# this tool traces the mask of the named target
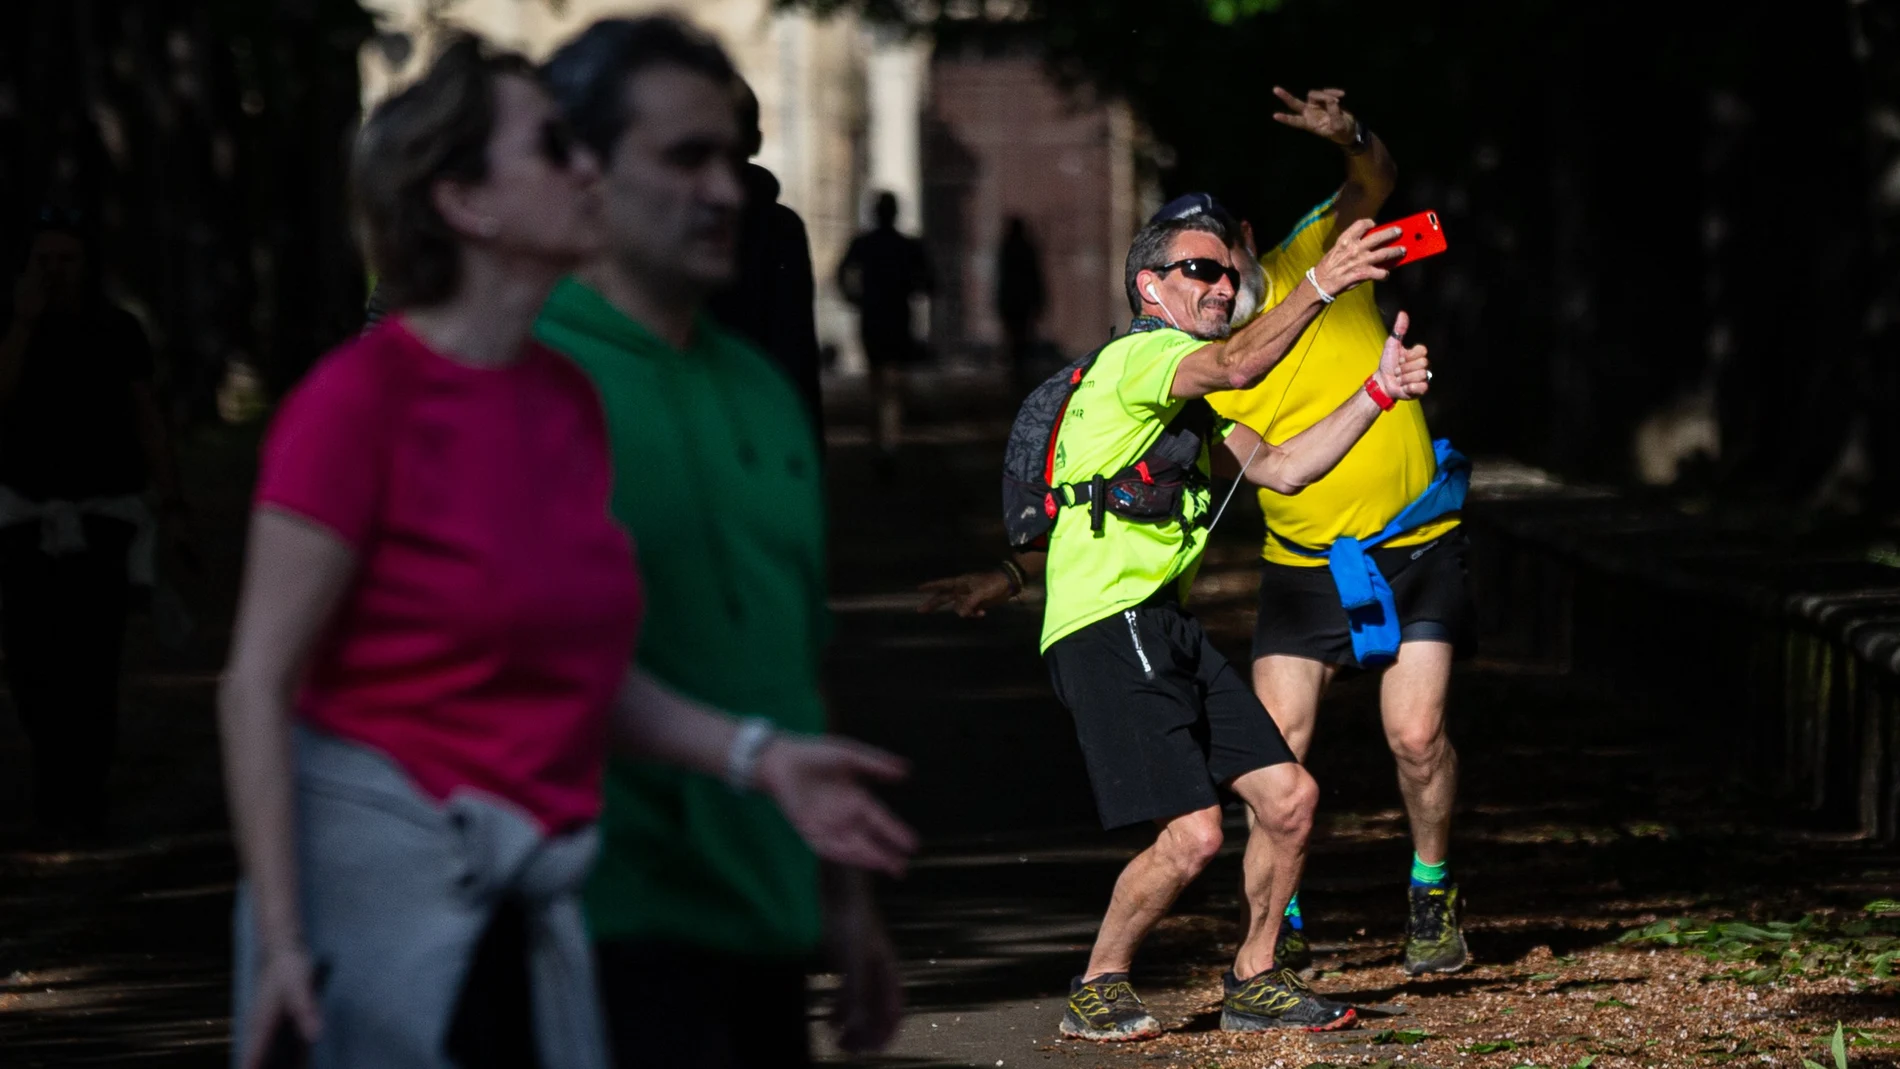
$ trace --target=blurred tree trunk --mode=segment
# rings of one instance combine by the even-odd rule
[[[1547,124],[1566,133],[1547,156],[1550,212],[1544,234],[1551,283],[1550,328],[1546,362],[1549,417],[1543,452],[1559,467],[1573,468],[1587,460],[1593,436],[1594,379],[1590,372],[1591,351],[1596,341],[1595,291],[1590,282],[1592,261],[1587,174],[1595,154],[1590,135],[1594,132],[1582,100],[1583,88],[1567,78],[1551,88],[1548,98]]]
[[[1730,354],[1721,367],[1718,390],[1725,474],[1731,486],[1797,499],[1809,494],[1842,452],[1857,403],[1853,370],[1858,359],[1867,288],[1866,229],[1855,133],[1861,118],[1845,28],[1835,8],[1795,6],[1742,25],[1742,31],[1776,35],[1782,63],[1749,65],[1740,77],[1740,95],[1748,119],[1737,157],[1726,173],[1736,199],[1721,254],[1732,285],[1733,334]]]
[[[1872,464],[1871,504],[1887,515],[1900,508],[1900,421],[1893,416],[1900,406],[1900,274],[1900,12],[1894,4],[1862,0],[1848,0],[1847,9],[1855,66],[1865,103],[1864,135],[1866,148],[1864,182],[1871,285],[1867,292],[1864,348],[1867,415],[1865,423]]]
[[[267,381],[279,386],[300,376],[311,360],[362,325],[364,272],[350,233],[347,205],[347,160],[360,109],[357,54],[369,28],[367,22],[340,25],[323,14],[342,0],[285,0],[286,6],[305,13],[282,21],[283,31],[268,38],[269,83],[282,107],[272,122],[260,124],[260,149],[273,168],[260,215],[271,224],[259,260],[268,264],[267,305],[273,312],[269,337],[273,356],[266,370]]]

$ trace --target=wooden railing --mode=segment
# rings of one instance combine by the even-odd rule
[[[1856,537],[1797,532],[1792,522],[1698,515],[1589,488],[1570,487],[1513,464],[1479,463],[1467,519],[1475,543],[1471,566],[1485,649],[1608,681],[1619,693],[1653,711],[1658,733],[1688,734],[1719,752],[1739,783],[1771,796],[1788,810],[1791,823],[1890,843],[1900,837],[1900,550]]]

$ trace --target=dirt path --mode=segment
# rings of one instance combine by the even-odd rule
[[[884,1066],[1307,1066],[1311,1064],[1489,1067],[1800,1065],[1844,1021],[1855,1066],[1900,1065],[1900,1006],[1891,986],[1854,990],[1850,979],[1787,978],[1754,985],[1700,977],[1760,966],[1710,963],[1681,950],[1616,945],[1619,933],[1656,919],[1688,914],[1790,922],[1818,909],[1850,913],[1900,887],[1900,855],[1775,829],[1755,792],[1731,789],[1658,710],[1640,710],[1537,666],[1479,660],[1459,672],[1453,728],[1465,779],[1452,862],[1467,896],[1474,969],[1453,977],[1407,982],[1396,967],[1409,845],[1370,686],[1347,681],[1324,713],[1313,765],[1325,795],[1304,896],[1321,954],[1320,988],[1371,1008],[1361,1029],[1333,1036],[1226,1037],[1216,1029],[1218,976],[1240,935],[1234,848],[1192,889],[1146,951],[1135,980],[1172,1029],[1157,1042],[1109,1048],[1056,1041],[1054,1027],[1068,978],[1080,966],[1112,878],[1141,837],[1099,832],[1068,718],[1051,697],[1036,651],[1034,605],[974,623],[912,613],[914,582],[988,561],[998,540],[994,502],[1003,402],[987,382],[949,377],[927,383],[899,479],[878,482],[862,435],[861,399],[841,394],[833,446],[840,636],[834,700],[854,731],[912,756],[917,773],[895,798],[929,838],[913,876],[887,893],[888,910],[905,955],[911,1016]],[[229,569],[193,581],[205,631],[190,649],[166,654],[136,638],[113,841],[99,850],[49,853],[23,840],[24,753],[10,717],[0,716],[0,1065],[210,1066],[223,1060],[230,856],[219,809],[209,690],[221,647]],[[1239,507],[1219,535],[1201,585],[1200,610],[1230,653],[1244,653],[1251,593],[1251,532]],[[196,459],[214,499],[200,505],[209,556],[234,562],[245,484],[242,440],[209,442]]]

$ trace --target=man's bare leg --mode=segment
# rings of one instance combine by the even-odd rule
[[[1445,642],[1421,641],[1402,643],[1396,663],[1386,670],[1381,689],[1383,721],[1412,829],[1416,852],[1402,965],[1409,974],[1455,972],[1464,967],[1470,956],[1459,925],[1458,893],[1442,866],[1447,860],[1451,817],[1457,781],[1457,757],[1445,733],[1445,709],[1453,649]]]
[[[1298,886],[1319,791],[1310,774],[1299,763],[1287,762],[1254,771],[1235,780],[1231,787],[1245,800],[1255,816],[1244,861],[1245,889],[1249,902],[1249,931],[1237,954],[1232,977],[1224,982],[1220,1025],[1223,1031],[1253,1032],[1292,1027],[1321,1031],[1351,1026],[1357,1015],[1350,1005],[1331,1001],[1275,970],[1280,915]]]
[[[1299,883],[1318,795],[1317,783],[1300,764],[1289,762],[1258,769],[1236,778],[1230,786],[1255,815],[1243,860],[1244,891],[1249,907],[1249,930],[1236,955],[1234,974],[1244,981],[1274,966],[1280,916]]]
[[[1303,763],[1309,751],[1316,728],[1318,706],[1337,671],[1337,666],[1306,658],[1289,655],[1270,655],[1256,659],[1251,668],[1254,692],[1273,719],[1296,758]],[[1280,923],[1278,914],[1267,918],[1250,913],[1250,929],[1269,922],[1277,931]],[[1296,967],[1305,968],[1308,956],[1296,948],[1292,962]],[[1253,822],[1253,813],[1248,811],[1250,828]]]
[[[1389,746],[1397,764],[1398,779],[1419,859],[1432,865],[1444,862],[1448,855],[1451,816],[1457,786],[1458,760],[1445,731],[1447,697],[1454,647],[1442,641],[1403,642],[1396,662],[1384,672],[1381,689],[1382,719]]]
[[[1268,655],[1255,660],[1252,667],[1252,678],[1255,694],[1268,711],[1297,759],[1304,763],[1313,737],[1319,703],[1337,670],[1336,666],[1305,658],[1287,655]]]
[[[1204,870],[1223,844],[1219,807],[1210,807],[1162,821],[1156,842],[1131,860],[1119,876],[1083,979],[1130,971],[1135,950],[1167,912],[1183,889]]]

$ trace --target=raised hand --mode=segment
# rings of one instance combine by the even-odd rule
[[[928,595],[918,609],[919,613],[929,613],[946,607],[963,618],[983,617],[988,608],[1006,603],[1013,595],[1010,579],[999,569],[925,582],[918,589]]]
[[[1404,347],[1403,340],[1409,326],[1409,316],[1402,310],[1396,318],[1393,328],[1384,345],[1377,374],[1380,388],[1394,401],[1418,399],[1428,391],[1431,376],[1426,346]]]
[[[1272,91],[1290,111],[1273,113],[1273,118],[1283,124],[1304,130],[1343,146],[1352,141],[1356,125],[1356,119],[1340,105],[1345,91],[1334,88],[1311,90],[1304,100],[1276,85]]]
[[[775,737],[760,757],[758,772],[759,787],[772,797],[794,828],[821,859],[901,877],[909,856],[917,847],[917,835],[883,805],[863,783],[867,780],[894,782],[906,777],[909,768],[901,758],[873,747],[837,737],[806,737],[783,735]]]
[[[1336,296],[1365,282],[1383,280],[1390,273],[1381,265],[1404,257],[1404,246],[1386,244],[1402,235],[1402,227],[1390,226],[1374,231],[1370,219],[1361,219],[1354,222],[1342,232],[1314,269],[1314,276],[1320,288],[1328,295]]]

